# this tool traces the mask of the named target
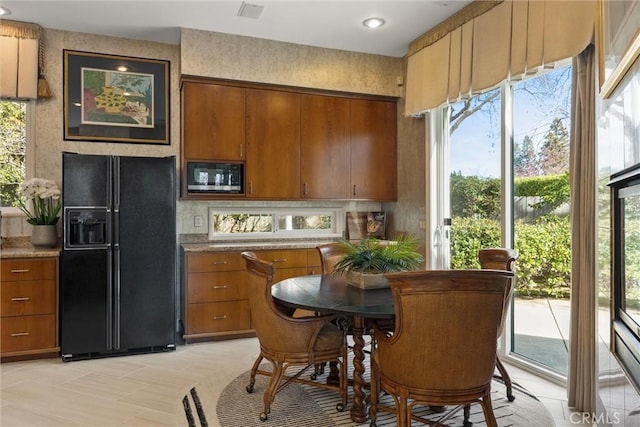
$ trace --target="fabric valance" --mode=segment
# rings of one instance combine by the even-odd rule
[[[475,1],[432,30],[419,38],[410,45],[407,72],[405,115],[415,115],[449,102],[466,97],[492,87],[506,79],[535,72],[541,67],[578,54],[592,41],[597,9],[597,1],[547,0],[504,0],[500,1]]]
[[[0,20],[0,50],[2,54],[0,58],[0,98],[37,99],[39,67],[39,42],[41,30],[40,25],[14,21]]]

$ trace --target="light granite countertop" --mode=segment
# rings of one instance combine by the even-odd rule
[[[27,247],[20,247],[4,248],[0,249],[0,258],[4,259],[15,258],[31,258],[54,257],[59,257],[60,248],[35,248],[32,246]]]
[[[181,243],[185,252],[203,252],[226,251],[246,251],[259,250],[282,249],[311,249],[321,244],[335,242],[337,239],[325,239],[321,240],[315,239],[299,239],[295,240],[247,241],[206,242],[192,243]]]

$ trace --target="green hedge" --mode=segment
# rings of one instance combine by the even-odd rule
[[[570,185],[568,172],[558,175],[553,175],[526,177],[516,178],[514,182],[514,192],[515,196],[526,197],[540,197],[541,201],[535,207],[541,207],[545,206],[554,209],[570,200]]]
[[[519,255],[516,265],[516,291],[519,295],[532,297],[545,296],[557,298],[568,298],[570,287],[570,226],[568,217],[546,216],[528,224],[517,222],[515,226],[516,240],[515,248]],[[465,218],[453,218],[451,238],[451,269],[479,268],[477,256],[479,248],[500,246],[500,222],[493,220]]]

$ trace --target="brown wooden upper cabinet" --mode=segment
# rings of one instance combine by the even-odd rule
[[[246,178],[245,194],[247,198],[274,199],[300,199],[300,94],[284,91],[256,89],[246,89],[246,96],[247,107],[246,116],[247,145]]]
[[[350,122],[351,134],[351,199],[393,200],[397,199],[397,167],[396,134],[397,106],[396,102],[390,102],[374,100],[361,100],[351,99],[351,118]]]
[[[350,102],[349,98],[320,95],[302,95],[301,104],[301,190],[303,198],[316,199],[350,199]]]
[[[212,84],[191,82],[184,82],[182,90],[183,138],[183,158],[191,160],[222,160],[237,161],[245,159],[245,88]]]
[[[227,161],[244,163],[244,194],[223,195],[188,193],[186,183],[182,185],[183,197],[198,199],[244,198],[267,200],[363,200],[392,201],[397,199],[397,153],[397,103],[396,98],[217,80],[185,76],[182,83],[183,181],[187,161]]]

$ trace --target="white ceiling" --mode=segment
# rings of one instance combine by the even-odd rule
[[[400,0],[372,1],[356,0],[306,1],[262,0],[246,0],[248,4],[265,6],[258,19],[236,16],[243,1],[181,0],[138,0],[134,1],[112,0],[82,0],[68,1],[46,0],[1,0],[0,4],[12,12],[2,18],[35,23],[47,28],[81,32],[174,44],[179,44],[179,27],[233,34],[289,42],[306,45],[397,57],[405,56],[410,42],[472,1],[464,0],[424,0],[404,1]],[[372,15],[386,20],[386,24],[376,31],[364,27],[361,22]]]

